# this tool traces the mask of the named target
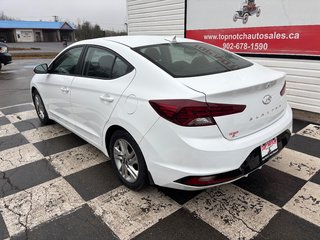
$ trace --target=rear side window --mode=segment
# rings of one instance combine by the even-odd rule
[[[232,53],[227,52],[223,50],[208,44],[193,42],[195,43],[172,43],[140,47],[134,49],[139,53],[163,69],[174,77],[189,77],[213,74],[231,71],[248,67],[252,65],[250,62]]]
[[[89,47],[85,58],[83,75],[90,77],[94,77],[108,79],[112,79],[120,77],[128,73],[132,70],[131,66],[129,65],[123,60],[118,56],[112,52],[108,51],[108,50],[96,47]]]

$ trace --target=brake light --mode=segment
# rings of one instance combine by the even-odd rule
[[[150,100],[149,103],[158,114],[169,121],[181,126],[202,126],[215,125],[216,123],[214,117],[222,116],[239,113],[243,111],[247,107],[244,105],[226,104],[201,102],[192,100],[182,99],[178,99],[176,100]]]
[[[286,82],[285,80],[283,87],[280,92],[280,95],[283,96],[285,94],[286,90]]]

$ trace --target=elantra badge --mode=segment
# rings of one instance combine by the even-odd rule
[[[272,98],[272,96],[268,95],[267,95],[263,97],[262,102],[263,104],[267,105],[271,102]]]

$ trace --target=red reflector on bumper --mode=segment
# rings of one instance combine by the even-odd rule
[[[235,171],[234,176],[232,173],[232,176],[215,175],[209,176],[197,176],[184,178],[177,181],[178,182],[182,184],[194,186],[205,186],[217,184],[230,181],[236,178],[238,178],[237,177],[239,173],[238,172],[236,173]]]

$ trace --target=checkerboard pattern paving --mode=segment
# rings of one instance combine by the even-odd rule
[[[288,146],[261,169],[234,183],[212,188],[204,191],[188,192],[151,186],[139,192],[132,191],[123,186],[116,176],[107,157],[98,150],[56,123],[45,127],[41,125],[31,104],[0,109],[0,239],[254,239],[320,239],[320,126],[300,121],[294,121],[294,133]]]

